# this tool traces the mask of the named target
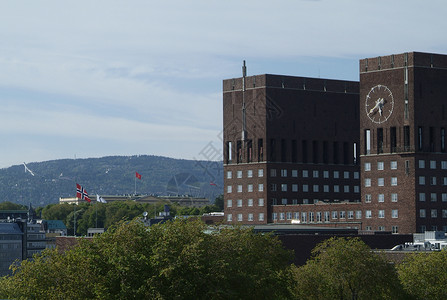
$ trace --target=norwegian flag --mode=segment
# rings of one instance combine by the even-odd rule
[[[76,183],[77,189],[76,197],[83,200],[88,201],[86,202],[91,202],[91,199],[89,197],[87,192],[81,185],[77,184]]]

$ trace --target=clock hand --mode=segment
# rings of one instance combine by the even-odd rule
[[[369,114],[371,114],[379,105],[379,100],[376,100],[376,103],[374,107],[370,109]]]

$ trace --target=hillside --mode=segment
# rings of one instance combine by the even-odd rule
[[[120,194],[133,194],[135,190],[135,171],[142,175],[141,180],[136,179],[136,194],[173,195],[182,195],[186,194],[209,198],[212,202],[216,196],[223,193],[223,187],[222,162],[201,161],[176,159],[158,156],[140,155],[136,156],[112,156],[99,158],[77,159],[64,159],[26,164],[35,176],[26,171],[23,165],[18,165],[7,168],[0,169],[0,202],[7,201],[26,205],[30,203],[34,206],[42,206],[58,202],[60,197],[76,197],[76,183],[81,184],[93,198],[97,194],[107,195]],[[217,185],[210,185],[211,181]]]

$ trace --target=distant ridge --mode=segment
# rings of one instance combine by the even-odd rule
[[[135,171],[142,175],[141,180],[136,179],[136,194],[173,195],[189,195],[209,198],[212,203],[217,195],[223,194],[223,162],[177,159],[160,156],[144,155],[136,155],[134,156],[110,156],[99,158],[50,160],[50,161],[27,163],[26,167],[30,170],[26,171],[24,165],[16,165],[8,168],[0,169],[0,202],[7,201],[26,205],[30,203],[34,206],[43,206],[53,203],[58,203],[60,197],[75,197],[76,188],[75,183],[80,183],[93,197],[97,194],[110,195],[133,194],[135,190]]]

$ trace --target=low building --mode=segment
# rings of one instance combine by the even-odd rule
[[[23,257],[22,249],[23,241],[23,233],[18,224],[16,223],[0,223],[0,276],[3,276],[11,274],[9,268],[12,263],[17,260],[21,260]]]

